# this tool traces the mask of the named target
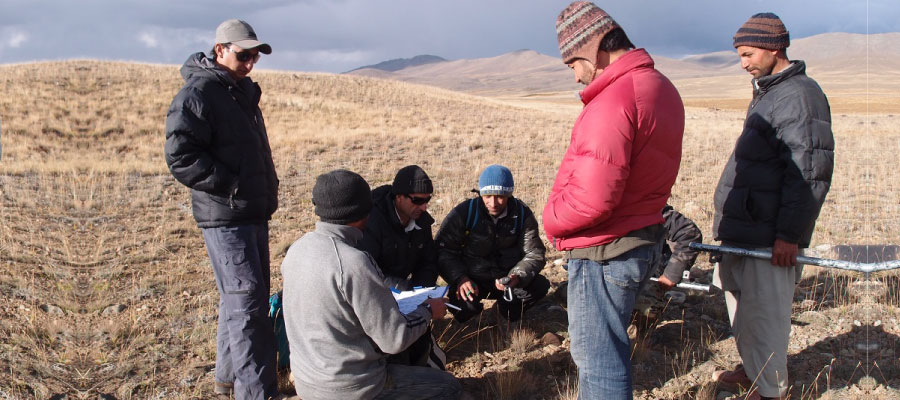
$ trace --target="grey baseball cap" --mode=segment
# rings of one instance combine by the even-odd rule
[[[262,42],[258,41],[256,34],[252,27],[245,21],[237,19],[231,19],[223,22],[216,28],[215,40],[217,44],[224,43],[232,43],[244,49],[249,49],[258,48],[261,53],[266,54],[271,54],[272,50],[270,45]]]

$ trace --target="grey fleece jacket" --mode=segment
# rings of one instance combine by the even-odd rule
[[[304,235],[290,247],[281,267],[284,281],[284,316],[291,354],[291,367],[298,395],[305,400],[326,399],[371,399],[382,391],[385,382],[387,354],[399,353],[410,345],[424,333],[431,319],[431,313],[424,305],[407,315],[401,313],[390,291],[383,285],[383,276],[370,256],[354,247],[362,236],[362,231],[354,227],[317,221],[315,230]]]

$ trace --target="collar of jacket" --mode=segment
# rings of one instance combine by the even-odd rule
[[[623,55],[608,66],[580,93],[581,100],[586,105],[601,92],[622,76],[634,69],[641,68],[654,68],[654,61],[643,48],[631,50]]]
[[[260,91],[258,85],[253,82],[251,78],[247,77],[237,81],[224,69],[217,64],[214,59],[210,58],[204,52],[198,52],[191,55],[181,68],[180,72],[184,80],[187,81],[193,77],[202,77],[216,80],[227,88],[235,88],[247,94],[250,99],[258,103]]]
[[[392,228],[401,232],[405,233],[405,225],[402,225],[397,212],[394,206],[394,198],[391,192],[391,185],[384,185],[373,190],[373,198],[375,205],[389,223]],[[421,229],[430,228],[434,221],[433,217],[426,210],[415,222]]]
[[[789,66],[780,72],[759,78],[752,81],[755,92],[765,92],[774,86],[794,76],[798,75],[805,74],[805,63],[801,60],[793,60]]]
[[[319,221],[315,225],[316,227],[315,232],[330,237],[336,238],[347,243],[351,246],[355,246],[363,236],[362,230],[352,226],[336,224]]]

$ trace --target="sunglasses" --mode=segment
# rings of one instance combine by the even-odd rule
[[[240,52],[233,50],[229,44],[227,47],[229,51],[235,53],[236,59],[240,62],[247,62],[251,60],[255,63],[259,61],[260,57],[260,53],[258,52],[254,54],[248,51],[240,51]]]
[[[424,197],[414,197],[407,194],[404,194],[405,197],[409,198],[412,203],[416,205],[423,205],[428,203],[432,198],[432,196]]]

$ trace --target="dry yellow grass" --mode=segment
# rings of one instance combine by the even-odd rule
[[[0,346],[0,398],[46,398],[58,393],[94,397],[105,393],[121,398],[203,398],[210,397],[217,296],[200,233],[191,218],[189,192],[169,176],[162,157],[164,112],[182,82],[175,67],[86,61],[0,66],[0,115],[3,119],[3,153],[0,168]],[[430,210],[439,222],[452,206],[468,197],[483,166],[502,161],[516,175],[517,195],[540,214],[579,107],[574,101],[540,98],[483,98],[428,87],[350,76],[257,71],[253,75],[264,90],[262,105],[281,182],[281,207],[270,224],[274,288],[281,287],[279,266],[287,246],[315,223],[309,194],[316,175],[341,166],[357,171],[374,186],[390,182],[397,168],[415,163],[423,166],[437,184]],[[856,105],[833,114],[837,147],[834,183],[818,225],[813,245],[847,243],[891,243],[900,235],[895,219],[900,196],[895,168],[898,140],[893,103],[885,101],[883,112],[864,112]],[[711,236],[711,192],[743,122],[743,107],[689,102],[682,168],[671,201]],[[713,356],[695,363],[682,353],[656,366],[654,356],[635,368],[657,368],[655,374],[637,372],[637,398],[686,398],[700,390],[692,385],[717,360],[723,363],[734,358],[733,343],[685,333],[684,338]],[[519,360],[521,375],[534,383],[531,398],[567,398],[573,390],[558,388],[564,374],[575,375],[565,347],[557,350],[531,349]],[[504,373],[489,377],[468,360],[482,331],[452,325],[448,330],[470,329],[452,337],[468,339],[451,351],[451,371],[468,379],[467,387],[476,397],[509,392],[504,382],[522,380]],[[840,329],[821,334],[850,338],[855,302],[827,298],[826,290],[840,291],[840,279],[827,274],[827,283],[811,284],[806,299],[821,300],[816,309],[840,319]],[[526,320],[538,336],[550,330],[565,333],[564,315],[542,321]],[[831,377],[847,386],[855,382],[852,372],[840,370]],[[551,264],[546,269],[555,286],[565,277],[562,269]],[[896,316],[897,299],[891,297],[884,312]],[[896,332],[896,324],[885,318],[884,331]],[[817,381],[798,372],[797,379],[809,385]],[[851,338],[835,346],[852,346]],[[795,342],[803,353],[808,343]],[[675,373],[663,372],[675,363]]]

